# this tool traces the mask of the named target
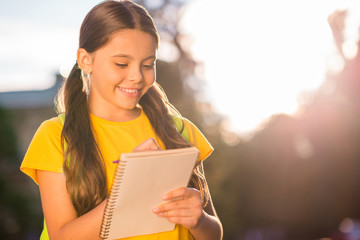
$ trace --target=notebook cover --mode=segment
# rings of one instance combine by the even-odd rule
[[[159,217],[151,211],[154,207],[164,202],[161,197],[164,193],[177,188],[187,186],[198,157],[199,152],[194,146],[189,148],[175,149],[161,151],[157,151],[126,153],[121,155],[120,162],[116,171],[111,191],[103,219],[100,236],[109,239],[115,239],[156,233],[174,230],[175,224],[168,222],[166,218]]]

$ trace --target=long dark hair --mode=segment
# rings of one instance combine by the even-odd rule
[[[87,97],[83,87],[85,83],[81,76],[81,70],[76,62],[57,98],[57,109],[58,113],[64,112],[66,116],[61,137],[62,145],[67,144],[64,148],[64,162],[63,167],[66,178],[66,186],[78,215],[82,215],[95,207],[108,196],[105,166],[100,150],[95,140],[89,115]],[[158,45],[159,37],[155,25],[151,17],[143,7],[130,1],[105,1],[94,7],[85,17],[80,30],[79,47],[90,53],[95,51],[106,44],[112,34],[122,29],[137,29],[152,35]],[[176,113],[176,109],[168,102],[165,94],[156,82],[141,99],[139,103],[147,116],[158,137],[162,140],[167,149],[185,147],[190,145],[175,128],[171,114]],[[200,190],[203,196],[208,196],[205,178],[201,175],[201,166],[195,169],[191,183]]]

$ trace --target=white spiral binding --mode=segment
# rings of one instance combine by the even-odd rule
[[[100,238],[105,239],[109,238],[108,237],[113,213],[116,203],[117,197],[119,193],[126,165],[126,161],[121,160],[114,176],[113,182],[109,196],[106,205],[104,212],[102,223],[100,231]]]

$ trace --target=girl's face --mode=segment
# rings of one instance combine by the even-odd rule
[[[84,59],[89,62],[89,66],[91,73],[91,87],[89,103],[90,105],[90,112],[100,117],[111,120],[126,120],[133,117],[134,113],[138,112],[136,107],[140,99],[148,90],[155,81],[155,66],[157,47],[154,37],[148,33],[139,30],[131,29],[126,29],[115,33],[109,40],[105,46],[88,55],[88,59]]]

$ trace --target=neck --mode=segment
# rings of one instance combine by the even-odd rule
[[[130,121],[135,119],[140,116],[141,112],[141,108],[140,107],[136,107],[133,109],[117,111],[116,110],[112,111],[105,111],[101,109],[94,109],[90,107],[90,113],[98,117],[109,121],[116,122],[121,122]]]

